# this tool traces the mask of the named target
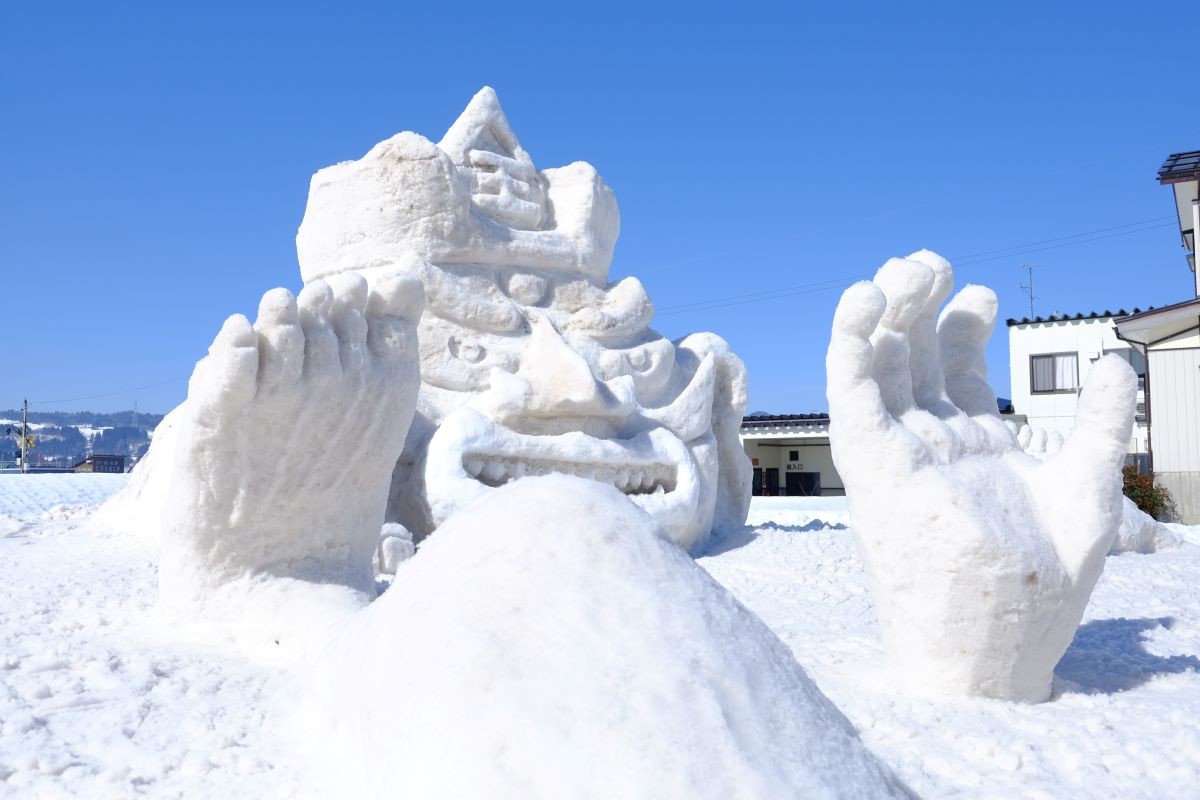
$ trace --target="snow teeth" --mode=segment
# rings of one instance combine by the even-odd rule
[[[527,460],[488,455],[467,454],[463,458],[463,468],[467,475],[489,486],[499,486],[522,477],[556,473],[572,475],[609,484],[626,494],[663,494],[674,490],[675,470],[667,465],[653,464],[635,466],[579,463],[560,461]]]

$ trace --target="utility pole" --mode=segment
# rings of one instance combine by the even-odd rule
[[[133,411],[132,420],[133,426],[136,430],[138,427],[138,405],[136,399],[133,404]]]
[[[25,474],[28,470],[28,444],[29,440],[28,431],[28,401],[26,398],[23,403],[22,422],[22,426],[20,442],[21,448],[21,472]]]
[[[1028,271],[1028,286],[1020,284],[1020,288],[1024,290],[1029,295],[1030,305],[1030,318],[1034,318],[1034,289],[1033,270],[1038,266],[1026,264],[1021,267]]]

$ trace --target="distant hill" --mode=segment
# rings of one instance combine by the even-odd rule
[[[119,455],[139,459],[145,454],[154,431],[165,415],[130,411],[108,413],[86,412],[30,411],[28,418],[35,443],[30,452],[30,464],[37,466],[71,466],[90,454]],[[16,437],[21,418],[21,410],[9,409],[0,412],[0,466],[6,466],[15,461],[19,447]]]

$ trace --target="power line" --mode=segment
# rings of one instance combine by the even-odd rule
[[[968,259],[1016,249],[1061,241],[1074,238],[1112,231],[1125,228],[1129,228],[1145,224],[1173,221],[1175,217],[1168,215],[1145,220],[1118,225],[1084,232],[1006,247],[960,256],[959,259]]]
[[[1174,226],[1174,217],[1160,217],[1153,219],[1130,223],[1002,248],[985,251],[951,260],[958,267],[972,266],[981,263],[1144,232]],[[656,317],[698,311],[704,311],[780,298],[812,293],[846,287],[852,282],[871,278],[874,273],[862,273],[840,278],[786,287],[777,287],[752,293],[716,298],[664,307],[656,311]],[[1159,222],[1168,219],[1172,222]],[[1035,247],[1044,244],[1048,246]]]
[[[185,376],[150,384],[117,391],[71,398],[51,400],[40,400],[30,401],[30,405],[48,405],[108,397],[124,394],[131,392],[154,388],[165,385],[178,382],[188,378]]]
[[[1170,227],[1175,224],[1173,216],[1162,216],[1068,235],[974,253],[954,259],[957,267],[970,266],[990,261],[1065,247]],[[843,288],[853,281],[870,279],[872,272],[787,287],[777,287],[756,292],[697,301],[664,307],[656,311],[656,316],[663,316],[716,309]],[[185,376],[122,390],[63,399],[30,401],[30,405],[49,405],[110,397],[162,386],[186,380]]]

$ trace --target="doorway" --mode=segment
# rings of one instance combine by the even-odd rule
[[[785,487],[787,496],[821,496],[821,489],[820,472],[786,472],[785,477]]]

